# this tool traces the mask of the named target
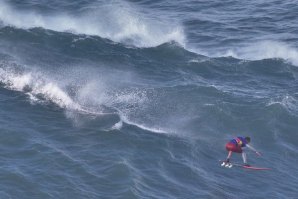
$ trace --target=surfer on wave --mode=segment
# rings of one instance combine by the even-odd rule
[[[259,156],[261,156],[261,155],[258,151],[248,144],[251,140],[250,137],[237,137],[229,141],[226,145],[226,150],[228,151],[228,155],[226,160],[225,163],[229,163],[231,158],[232,152],[239,153],[243,154],[242,155],[243,161],[245,166],[249,166],[249,164],[247,162],[247,156],[245,152],[242,148],[245,147],[247,147],[253,151]]]

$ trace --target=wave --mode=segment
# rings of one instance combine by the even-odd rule
[[[271,99],[270,102],[268,102],[266,106],[269,107],[273,105],[279,105],[281,106],[290,113],[295,116],[297,115],[298,111],[298,101],[296,97],[294,96],[288,95],[284,95],[286,96],[275,98],[277,99]]]
[[[196,49],[190,48],[190,51],[210,57],[233,57],[238,59],[242,59],[254,61],[254,60],[273,59],[282,59],[296,66],[298,66],[298,49],[295,48],[290,46],[290,45],[283,42],[277,41],[263,41],[254,43],[241,47],[230,48],[226,48],[223,50],[217,50],[216,52],[212,51],[205,51],[202,49]]]
[[[0,82],[7,88],[11,90],[19,91],[27,93],[33,101],[41,101],[40,98],[41,97],[46,100],[51,101],[56,104],[60,107],[70,109],[79,110],[83,109],[79,105],[72,100],[71,97],[66,94],[58,85],[51,81],[46,79],[37,73],[20,71],[17,69],[12,67],[0,67]],[[1,63],[1,66],[5,64]]]
[[[31,69],[30,70],[17,64],[12,61],[0,61],[0,82],[2,86],[10,90],[22,92],[27,95],[28,95],[32,103],[48,104],[48,102],[52,103],[63,109],[70,111],[76,111],[83,114],[88,114],[97,116],[106,115],[116,114],[115,111],[111,111],[106,109],[102,107],[97,107],[95,110],[93,107],[89,107],[82,101],[77,100],[75,96],[71,95],[72,90],[75,89],[76,85],[67,85],[71,83],[66,81],[61,83],[52,76],[54,75],[43,73],[43,72]],[[79,92],[79,90],[74,92]]]
[[[140,124],[136,122],[130,121],[132,120],[126,119],[128,118],[124,116],[126,115],[122,113],[121,115],[120,113],[121,117],[121,122],[116,124],[115,124],[114,128],[117,129],[121,128],[123,123],[123,122],[130,125],[135,126],[143,130],[148,131],[154,133],[167,134],[171,132],[169,131],[159,127],[149,127],[145,124]]]
[[[140,47],[151,47],[172,41],[174,41],[184,46],[184,35],[183,28],[177,24],[169,26],[169,22],[162,22],[162,20],[151,20],[140,14],[137,10],[127,3],[114,1],[111,3],[107,3],[103,5],[94,5],[87,8],[82,12],[74,14],[57,13],[55,14],[42,14],[32,10],[27,11],[14,9],[8,4],[0,1],[0,22],[5,25],[23,29],[29,29],[39,27],[60,32],[70,32],[76,34],[81,34],[97,36],[117,42]]]
[[[71,80],[58,81],[53,75],[26,68],[9,61],[0,61],[0,85],[10,90],[22,92],[28,96],[31,103],[48,104],[49,102],[54,104],[66,111],[66,116],[75,121],[73,122],[80,124],[80,122],[77,122],[77,117],[83,114],[97,117],[110,115],[114,118],[110,121],[116,121],[107,129],[112,130],[119,130],[123,127],[123,123],[139,128],[145,131],[156,133],[166,133],[168,132],[158,127],[154,127],[154,124],[146,122],[144,118],[140,120],[138,116],[143,115],[142,108],[143,104],[149,103],[148,100],[147,93],[141,89],[135,89],[113,90],[105,84],[105,80],[95,80],[90,77],[85,77],[91,79],[78,87],[76,84],[80,84],[85,81],[73,83]],[[70,79],[75,78],[68,74]]]
[[[298,66],[298,50],[285,43],[276,41],[262,41],[264,42],[260,42],[253,44],[252,44],[246,47],[233,50],[227,52],[227,56],[232,56],[238,58],[246,59],[251,60],[256,60],[267,59],[278,58],[283,59],[290,62],[291,63],[296,66]]]

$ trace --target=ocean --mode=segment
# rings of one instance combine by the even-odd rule
[[[0,0],[0,198],[105,198],[191,199],[198,198],[261,199],[265,198],[288,199],[298,199],[298,136],[298,1],[263,0],[237,1],[151,0]],[[263,154],[259,158],[253,151],[247,150],[249,165],[272,168],[267,171],[253,171],[237,167],[227,168],[221,167],[219,162],[228,156],[224,145],[235,136],[250,136],[252,146]],[[242,162],[241,154],[233,153],[231,162]]]

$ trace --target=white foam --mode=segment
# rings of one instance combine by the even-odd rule
[[[160,127],[154,127],[154,123],[146,121],[146,116],[143,111],[150,102],[147,96],[147,92],[145,90],[136,88],[132,89],[123,90],[121,91],[117,89],[112,91],[106,84],[104,79],[97,79],[95,80],[91,80],[80,88],[77,92],[77,101],[79,101],[81,105],[84,104],[84,106],[93,107],[99,107],[103,105],[110,107],[117,111],[112,114],[118,114],[121,120],[115,124],[111,128],[111,130],[119,130],[123,127],[123,123],[135,126],[139,128],[150,132],[157,133],[168,133],[170,132]],[[109,78],[111,81],[116,78]],[[124,75],[121,77],[125,79]]]
[[[114,112],[109,112],[105,113],[100,109],[100,105],[105,102],[105,100],[101,100],[96,103],[97,108],[95,109],[88,103],[91,101],[86,101],[89,97],[99,99],[98,95],[92,97],[92,93],[94,92],[93,88],[88,89],[88,84],[86,85],[88,92],[84,91],[84,89],[75,91],[74,95],[70,96],[67,90],[63,89],[64,88],[63,84],[72,85],[66,80],[60,82],[52,78],[51,79],[51,75],[46,74],[36,71],[25,72],[20,70],[20,68],[14,68],[15,63],[0,63],[0,66],[5,66],[0,68],[0,82],[4,84],[4,87],[9,88],[7,89],[23,92],[28,95],[31,103],[42,103],[46,101],[51,102],[55,104],[60,107],[69,111],[78,111],[84,114],[89,114],[97,116],[100,115],[106,115],[117,114]],[[80,97],[81,94],[85,97]]]
[[[63,108],[74,109],[80,109],[80,106],[76,103],[67,95],[65,91],[64,91],[57,85],[51,82],[40,85],[36,84],[33,87],[32,93],[35,95],[42,94],[45,98],[50,100],[58,105]]]
[[[95,5],[92,9],[76,15],[65,14],[60,14],[44,15],[31,10],[27,11],[16,10],[4,2],[0,2],[0,20],[6,25],[27,29],[38,27],[40,27],[60,32],[70,32],[79,34],[94,35],[110,39],[116,42],[122,42],[140,47],[150,47],[159,45],[171,41],[175,41],[184,46],[184,35],[182,27],[178,25],[169,24],[168,22],[155,21],[147,19],[139,13],[127,3],[124,2],[107,5]]]
[[[49,74],[31,70],[27,71],[13,63],[0,63],[0,81],[8,89],[22,92],[28,95],[28,98],[32,104],[37,103],[51,102],[66,110],[67,115],[80,123],[79,119],[75,117],[77,112],[85,114],[90,114],[96,116],[111,114],[120,116],[120,120],[109,129],[114,129],[119,130],[123,127],[123,123],[129,124],[150,132],[157,133],[170,133],[170,131],[160,123],[160,121],[152,115],[143,113],[152,108],[152,99],[148,98],[148,91],[140,88],[130,88],[124,90],[116,87],[120,84],[119,79],[113,78],[107,74],[108,78],[106,80],[98,78],[97,75],[95,80],[90,76],[85,74],[84,78],[87,78],[87,81],[81,79],[82,84],[69,79],[72,75],[70,73],[68,80],[58,80],[53,76]],[[122,78],[126,80],[125,73],[122,73]],[[65,90],[65,88],[76,88],[72,90]],[[107,110],[108,113],[102,113],[102,110]],[[109,88],[112,84],[113,89]],[[76,87],[79,83],[80,87]],[[131,74],[126,74],[130,77]],[[71,91],[72,95],[68,93]]]
[[[0,81],[8,88],[12,90],[21,91],[25,91],[33,101],[38,101],[38,95],[42,95],[42,97],[56,104],[62,108],[75,109],[81,109],[81,107],[70,98],[66,92],[62,90],[59,86],[50,80],[47,79],[41,75],[36,73],[34,74],[30,72],[26,73],[25,72],[19,73],[12,69],[8,68],[0,68]]]
[[[226,48],[223,50],[218,50],[215,52],[212,50],[205,50],[193,48],[190,47],[189,50],[196,53],[210,57],[232,57],[240,59],[251,60],[255,60],[272,59],[276,58],[285,60],[298,67],[298,49],[295,48],[283,42],[277,41],[259,41],[261,42],[256,42],[245,46],[239,47],[230,48]]]
[[[114,127],[113,125],[111,129],[114,130],[120,130],[122,128],[123,124],[122,120],[121,120],[115,124],[114,123]]]
[[[280,58],[288,61],[297,66],[298,66],[298,50],[285,43],[276,41],[262,41],[264,42],[259,42],[248,46],[243,48],[238,49],[227,52],[227,56],[228,55],[238,58],[242,58],[250,60],[257,60],[275,58]]]
[[[16,89],[14,90],[20,91],[24,89],[26,85],[28,85],[31,81],[31,75],[29,72],[28,74],[20,75],[16,75],[8,74],[10,75],[6,76],[6,79],[4,79],[8,82],[10,87]]]
[[[154,133],[158,133],[165,134],[169,133],[169,131],[167,131],[159,127],[148,127],[148,126],[144,124],[140,124],[139,122],[134,122],[131,120],[130,120],[126,117],[125,117],[123,113],[120,113],[121,120],[126,123],[130,125],[132,125],[144,130],[149,131]]]
[[[291,113],[296,114],[297,114],[298,110],[298,100],[292,96],[288,95],[284,95],[286,96],[279,97],[278,99],[271,99],[269,103],[267,103],[267,106],[270,106],[275,104],[279,104],[285,108],[285,109]]]
[[[136,88],[134,89],[123,90],[121,91],[117,90],[113,92],[106,91],[102,88],[94,89],[94,85],[99,85],[98,84],[92,84],[83,89],[84,96],[90,96],[89,100],[94,101],[90,104],[95,104],[98,98],[98,103],[111,107],[116,110],[120,117],[120,121],[111,128],[119,130],[123,127],[123,122],[127,124],[132,125],[144,130],[155,133],[170,133],[167,130],[155,124],[154,125],[154,121],[148,121],[148,115],[144,114],[147,110],[147,106],[152,102],[148,98],[148,94],[145,90]],[[98,97],[95,97],[99,95],[99,94],[105,96],[104,98]],[[91,97],[88,93],[92,91]]]

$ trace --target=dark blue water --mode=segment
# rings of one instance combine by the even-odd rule
[[[0,198],[209,198],[298,198],[298,171],[296,167],[298,160],[297,134],[298,122],[298,6],[297,1],[197,1],[187,0],[179,1],[115,0],[111,1],[97,0],[58,1],[40,0],[0,0]],[[264,155],[260,157],[248,151],[248,162],[253,165],[272,168],[270,171],[251,171],[240,168],[221,168],[218,161],[226,157],[225,143],[237,135],[250,136],[254,147]],[[240,154],[233,154],[232,161],[242,162]]]

